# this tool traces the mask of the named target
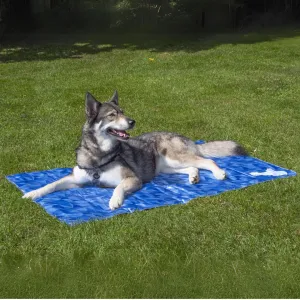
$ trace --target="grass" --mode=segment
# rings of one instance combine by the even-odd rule
[[[74,150],[78,144],[84,116],[84,95],[87,90],[102,100],[108,99],[116,87],[119,91],[121,107],[138,122],[134,134],[157,130],[175,131],[195,139],[231,139],[239,141],[256,157],[300,172],[300,99],[300,63],[299,59],[300,31],[296,29],[247,34],[217,35],[212,37],[194,36],[101,36],[85,35],[41,37],[32,36],[23,41],[2,45],[0,52],[0,125],[0,294],[1,298],[205,298],[300,298],[300,202],[299,177],[274,181],[213,197],[195,199],[186,205],[167,207],[118,216],[108,220],[90,222],[71,227],[61,223],[44,212],[42,208],[30,201],[21,199],[21,193],[3,177],[8,174],[53,168],[74,166],[75,160]]]

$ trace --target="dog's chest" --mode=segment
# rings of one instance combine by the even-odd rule
[[[105,171],[98,173],[99,176],[98,183],[101,185],[109,187],[115,187],[119,184],[120,184],[123,178],[122,177],[122,170],[121,166],[115,166]]]
[[[120,166],[116,166],[114,167],[109,169],[105,171],[96,169],[88,172],[89,180],[91,182],[96,185],[107,187],[115,187],[119,184],[120,184],[123,178],[122,177],[121,167]]]
[[[93,184],[102,186],[111,187],[115,187],[119,184],[120,184],[123,178],[122,173],[122,167],[120,166],[114,166],[105,170],[97,169],[98,168],[90,170],[92,169],[87,170],[85,169],[80,169],[78,166],[73,169],[73,174],[75,178],[76,183],[81,184],[93,183]]]

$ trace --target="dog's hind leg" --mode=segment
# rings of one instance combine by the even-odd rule
[[[168,167],[166,167],[161,170],[161,173],[172,174],[176,173],[187,174],[189,177],[189,181],[191,184],[195,184],[199,182],[200,178],[199,176],[199,172],[198,168],[194,167],[183,168],[181,169],[176,169]]]
[[[199,150],[194,142],[184,137],[178,136],[173,136],[169,134],[165,134],[164,138],[157,142],[157,149],[159,154],[158,169],[158,173],[163,171],[167,166],[173,169],[183,169],[192,167],[211,171],[216,179],[223,180],[226,175],[224,170],[220,169],[217,165],[213,160],[204,158],[199,155]]]
[[[138,190],[142,187],[142,183],[141,180],[134,176],[130,177],[127,177],[123,179],[119,185],[115,188],[112,196],[109,202],[109,206],[111,210],[117,209],[118,208],[123,204],[125,197],[126,194],[129,194]]]
[[[207,159],[197,156],[194,161],[195,162],[191,162],[196,164],[193,165],[197,167],[197,168],[211,171],[216,179],[220,180],[224,180],[226,177],[226,172],[217,165],[213,160],[209,159]]]
[[[160,172],[165,172],[163,171],[167,166],[167,168],[176,169],[194,168],[207,170],[211,171],[216,179],[221,180],[225,179],[226,175],[225,171],[218,167],[216,163],[213,160],[204,158],[201,157],[190,153],[186,154],[175,155],[172,157],[164,156],[166,157],[161,157],[162,161],[162,162],[159,164],[164,166],[160,168]]]

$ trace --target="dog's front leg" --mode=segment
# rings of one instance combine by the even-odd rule
[[[119,185],[115,188],[112,196],[109,202],[109,206],[111,210],[117,209],[118,208],[123,204],[125,197],[125,195],[133,192],[138,190],[142,187],[142,183],[141,180],[136,177],[128,177],[124,179],[123,179]]]
[[[73,168],[73,173],[45,186],[33,191],[24,194],[22,198],[30,198],[34,200],[47,194],[52,193],[56,191],[65,190],[73,188],[77,188],[82,186],[90,181],[90,179],[87,173],[83,170],[77,167]]]
[[[77,184],[73,174],[65,177],[59,180],[49,184],[43,187],[24,194],[22,198],[30,198],[34,200],[47,194],[52,193],[56,191],[65,190],[67,189],[79,187],[79,185]]]

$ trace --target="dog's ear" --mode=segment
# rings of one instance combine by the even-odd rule
[[[110,98],[110,102],[115,103],[113,104],[118,105],[118,93],[116,89],[111,99]]]
[[[101,105],[101,103],[96,100],[88,91],[86,94],[85,107],[87,120],[92,120],[97,116],[99,109]]]

